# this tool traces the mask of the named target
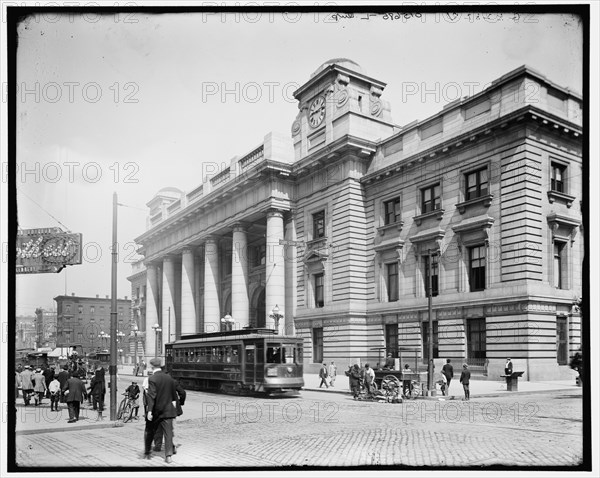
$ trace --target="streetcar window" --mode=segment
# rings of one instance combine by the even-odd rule
[[[199,348],[197,359],[197,362],[202,362],[200,363],[206,362],[206,348],[204,347],[200,347],[202,348]]]
[[[194,350],[190,348],[188,358],[188,362],[193,363],[191,362],[195,362],[195,357]]]
[[[239,361],[239,346],[233,346],[232,349],[232,353],[231,362],[234,363],[238,363]]]
[[[277,343],[277,345],[273,344],[268,344],[267,351],[267,363],[282,363],[282,359],[281,348]]]

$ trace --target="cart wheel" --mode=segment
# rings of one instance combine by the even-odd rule
[[[400,382],[397,377],[392,375],[388,375],[383,377],[381,384],[381,389],[384,393],[388,401],[390,401],[398,398],[398,396],[401,390],[401,386]]]

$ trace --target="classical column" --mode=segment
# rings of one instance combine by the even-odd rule
[[[265,271],[266,291],[265,296],[266,322],[267,328],[274,328],[274,321],[269,316],[270,312],[276,304],[280,310],[285,311],[285,282],[284,247],[279,241],[283,242],[284,236],[283,213],[279,210],[272,209],[267,212],[266,255],[266,267]],[[284,324],[280,323],[279,330],[283,332]]]
[[[163,259],[163,273],[162,296],[162,343],[160,355],[164,355],[164,344],[172,341],[175,336],[176,330],[176,315],[174,299],[175,295],[175,266],[173,257],[168,256]]]
[[[157,268],[155,264],[146,264],[146,274],[147,278],[146,295],[146,307],[145,348],[145,362],[149,363],[150,358],[154,358],[155,352],[155,338],[152,326],[158,322],[158,304],[157,300],[159,295],[158,286],[158,281]]]
[[[196,306],[194,294],[195,294],[195,282],[194,253],[192,247],[187,247],[183,249],[182,258],[181,289],[181,335],[192,334],[196,332]]]
[[[217,238],[213,237],[208,237],[205,243],[205,263],[204,286],[204,332],[218,332],[220,329],[220,312],[218,290],[218,245]]]
[[[248,283],[248,254],[246,228],[241,224],[234,224],[233,228],[232,261],[232,265],[231,314],[235,322],[235,327],[240,328],[249,326],[249,306]]]
[[[296,228],[295,219],[292,212],[290,212],[285,225],[285,237],[286,241],[285,250],[285,300],[284,319],[285,329],[281,331],[285,335],[295,335],[294,318],[296,312],[297,294],[297,251],[295,243],[297,238],[296,233]]]

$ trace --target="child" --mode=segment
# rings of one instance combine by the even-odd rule
[[[50,383],[48,389],[50,393],[51,411],[59,411],[59,404],[61,393],[61,388],[60,383],[57,377],[54,377]]]

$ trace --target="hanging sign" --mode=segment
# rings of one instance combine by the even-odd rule
[[[82,234],[74,233],[67,233],[58,228],[43,228],[39,229],[19,230],[16,241],[16,274],[39,273],[58,273],[67,265],[82,264]]]

